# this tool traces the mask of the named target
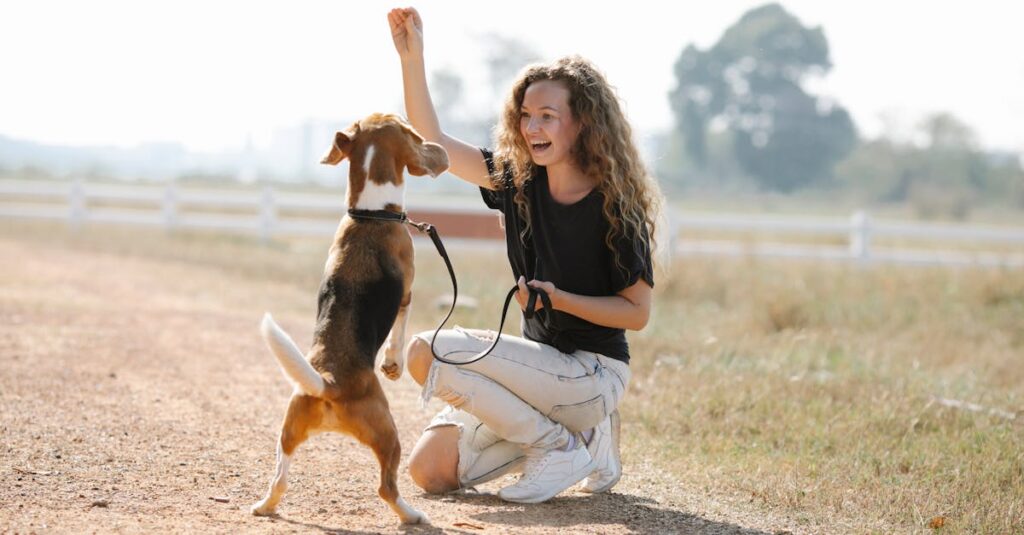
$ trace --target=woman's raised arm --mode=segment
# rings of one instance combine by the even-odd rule
[[[441,128],[430,96],[426,79],[423,50],[423,22],[415,8],[394,8],[388,14],[388,20],[396,50],[401,60],[405,106],[411,123],[427,140],[441,144],[448,153],[451,173],[466,181],[493,190],[482,154],[477,147],[446,134]]]

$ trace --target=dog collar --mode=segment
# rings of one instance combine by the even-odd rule
[[[391,221],[403,223],[407,222],[408,218],[405,212],[395,212],[387,210],[375,210],[353,209],[349,209],[347,213],[351,217],[355,219],[363,219],[374,220]]]

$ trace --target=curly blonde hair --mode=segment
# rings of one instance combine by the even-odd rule
[[[505,102],[501,118],[496,127],[495,159],[510,169],[516,192],[514,200],[524,224],[522,239],[530,229],[529,205],[523,188],[532,178],[536,170],[530,154],[530,148],[520,131],[521,108],[527,88],[534,82],[548,80],[562,82],[570,93],[569,104],[572,115],[579,124],[580,131],[570,152],[581,172],[598,180],[596,188],[603,194],[603,214],[611,225],[604,242],[613,254],[617,266],[624,268],[614,241],[621,235],[633,241],[641,238],[645,229],[651,242],[655,240],[656,223],[662,203],[658,185],[648,173],[633,141],[632,129],[626,119],[613,88],[591,62],[578,56],[568,56],[547,64],[530,65],[521,72]],[[497,165],[492,182],[500,188],[502,165]]]

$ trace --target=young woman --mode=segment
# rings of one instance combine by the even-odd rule
[[[435,395],[449,404],[427,427],[409,458],[412,479],[427,492],[445,492],[489,481],[522,466],[520,481],[498,491],[503,500],[525,503],[543,502],[583,480],[581,491],[602,492],[612,488],[621,475],[618,447],[618,405],[630,380],[629,355],[624,329],[641,330],[646,325],[651,307],[653,276],[650,241],[660,200],[657,186],[646,172],[632,140],[632,133],[611,87],[593,65],[577,56],[527,68],[513,85],[498,126],[495,150],[481,149],[447,135],[441,130],[427,87],[423,55],[423,22],[414,8],[393,9],[388,16],[394,43],[401,60],[405,101],[410,122],[427,140],[439,143],[449,152],[450,173],[479,187],[485,204],[504,213],[508,255],[519,289],[516,298],[525,310],[530,286],[548,294],[551,309],[541,307],[530,319],[523,317],[523,338],[503,334],[498,346],[484,359],[462,367],[433,360],[430,344],[432,331],[415,335],[407,347],[407,366],[414,379],[424,386],[424,400]],[[439,333],[434,349],[449,360],[468,359],[489,347],[495,333],[457,328]]]

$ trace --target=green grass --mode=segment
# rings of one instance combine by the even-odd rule
[[[945,517],[943,532],[1024,533],[1024,271],[886,267],[868,268],[824,263],[682,258],[656,274],[655,309],[647,330],[630,334],[634,379],[623,405],[623,447],[627,469],[641,462],[671,473],[681,484],[805,520],[808,526],[833,526],[835,531],[874,532],[927,531],[931,518]],[[59,247],[201,265],[224,272],[225,284],[238,277],[295,285],[294,299],[280,305],[311,314],[329,239],[278,241],[264,245],[250,238],[92,227],[76,233],[59,226],[5,222],[0,238]],[[502,255],[455,249],[451,252],[460,278],[460,293],[480,300],[478,310],[459,309],[451,323],[495,329],[503,296],[512,282]],[[434,300],[451,291],[444,265],[428,245],[419,248],[411,330],[431,329],[443,315]],[[935,397],[960,400],[1017,414],[1015,419],[945,407]],[[505,331],[518,333],[518,319],[511,319]]]

